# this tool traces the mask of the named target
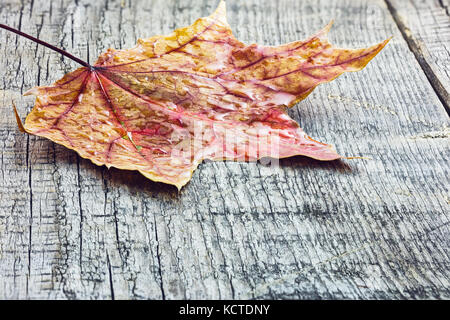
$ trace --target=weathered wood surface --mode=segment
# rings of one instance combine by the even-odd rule
[[[392,1],[388,0],[387,4],[395,20],[408,44],[415,55],[427,77],[449,113],[450,97],[448,91],[450,85],[450,0],[412,0]]]
[[[403,37],[392,11],[404,2],[374,0],[240,1],[228,1],[229,20],[238,38],[248,43],[278,44],[305,38],[319,29],[332,18],[336,21],[329,38],[339,46],[361,47],[378,42],[392,35],[394,39],[363,71],[345,75],[333,82],[320,87],[289,112],[312,137],[334,144],[340,153],[351,156],[364,156],[371,159],[323,163],[299,157],[281,161],[280,168],[268,168],[261,164],[224,162],[201,164],[190,183],[179,193],[173,187],[151,182],[137,173],[97,167],[68,150],[41,138],[20,134],[11,111],[11,99],[15,100],[22,117],[32,108],[33,100],[20,94],[35,85],[51,83],[77,66],[59,55],[15,35],[0,30],[0,69],[2,73],[0,132],[0,298],[93,299],[260,298],[369,298],[373,299],[450,298],[450,218],[448,186],[448,117],[442,102],[411,48]],[[216,1],[37,1],[3,0],[0,4],[0,21],[48,41],[92,62],[98,54],[109,47],[124,48],[133,46],[137,38],[170,32],[174,28],[190,24],[198,17],[208,15],[217,5]],[[447,70],[448,55],[433,61],[439,70]],[[444,48],[448,43],[435,44]]]

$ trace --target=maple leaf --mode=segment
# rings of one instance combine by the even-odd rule
[[[331,146],[314,140],[305,134],[296,122],[287,115],[285,108],[290,107],[306,97],[319,84],[333,80],[344,72],[361,70],[385,45],[388,41],[363,49],[339,49],[331,45],[326,38],[331,24],[305,41],[298,41],[278,46],[245,45],[234,37],[226,20],[225,3],[221,2],[218,8],[211,16],[199,19],[190,26],[178,29],[166,36],[157,36],[139,40],[134,48],[123,50],[108,49],[93,66],[79,61],[85,66],[67,74],[51,86],[37,87],[25,93],[36,95],[36,105],[26,119],[24,127],[26,132],[47,138],[76,151],[81,157],[89,159],[95,164],[122,169],[137,170],[149,179],[175,185],[179,189],[188,182],[199,163],[206,159],[218,160],[254,161],[263,157],[280,158],[301,155],[320,160],[333,160],[341,158]]]

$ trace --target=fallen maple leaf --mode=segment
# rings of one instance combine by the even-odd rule
[[[179,189],[189,181],[195,168],[205,159],[251,161],[266,157],[279,158],[302,155],[321,160],[334,160],[340,158],[330,145],[317,142],[306,135],[295,121],[288,116],[285,110],[304,98],[320,83],[331,81],[344,72],[360,70],[384,47],[388,40],[369,48],[356,50],[335,48],[326,39],[331,24],[307,40],[294,42],[279,46],[246,45],[234,38],[226,20],[225,3],[221,2],[218,8],[211,16],[199,19],[191,26],[178,29],[169,35],[140,39],[134,48],[125,50],[109,50],[100,56],[94,67],[78,59],[85,66],[68,74],[51,86],[33,88],[25,94],[36,94],[36,105],[26,119],[24,130],[29,133],[45,137],[78,152],[81,157],[89,159],[95,164],[138,171],[152,180],[175,185]]]

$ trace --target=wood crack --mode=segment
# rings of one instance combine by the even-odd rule
[[[109,256],[108,251],[106,251],[106,259],[107,263],[108,275],[110,290],[111,300],[115,300],[115,293],[114,289],[112,273],[112,269]]]
[[[156,249],[156,253],[158,264],[158,273],[160,280],[160,287],[162,298],[162,300],[166,300],[166,296],[164,288],[163,277],[162,272],[161,255],[160,246],[160,242],[158,238],[156,215],[158,213],[154,213],[154,225],[155,231]]]

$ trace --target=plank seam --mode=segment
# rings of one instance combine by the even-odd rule
[[[388,9],[392,16],[394,21],[398,28],[403,38],[406,42],[410,50],[414,55],[424,73],[437,96],[444,107],[448,115],[450,115],[449,94],[441,82],[433,71],[430,65],[426,60],[419,45],[412,35],[410,35],[408,31],[410,30],[405,24],[395,8],[391,5],[391,0],[384,0]]]
[[[448,17],[449,15],[450,17],[449,10],[448,6],[446,6],[443,2],[443,0],[438,0],[439,4],[445,11]]]

